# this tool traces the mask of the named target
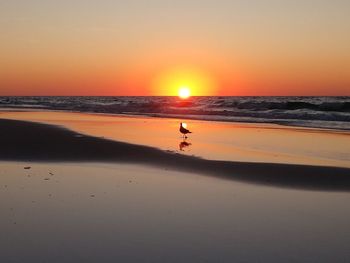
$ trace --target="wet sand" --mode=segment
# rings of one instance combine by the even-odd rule
[[[262,186],[237,182],[232,180],[223,180],[209,176],[199,176],[193,173],[179,172],[131,164],[71,163],[2,162],[0,164],[0,212],[0,246],[2,262],[160,262],[346,262],[349,258],[350,233],[349,228],[350,212],[349,208],[350,194],[342,192],[306,191]],[[28,170],[22,169],[31,166]]]
[[[5,118],[38,122],[63,126],[80,133],[113,140],[154,147],[164,150],[172,151],[187,155],[193,155],[207,159],[216,160],[251,162],[303,164],[321,166],[350,167],[350,131],[324,130],[283,126],[279,125],[265,124],[231,123],[173,119],[144,117],[120,116],[59,112],[44,112],[40,111],[32,112],[10,112],[0,111],[0,118]],[[183,141],[178,131],[180,121],[186,121],[193,132],[186,141],[190,145],[180,148]]]
[[[88,162],[95,161],[106,162],[133,163],[161,167],[179,171],[191,172],[195,173],[251,183],[306,189],[338,191],[350,191],[350,169],[346,168],[290,164],[241,162],[211,160],[165,151],[151,147],[109,140],[81,134],[60,127],[44,124],[12,120],[0,120],[0,141],[1,147],[0,160],[27,161],[66,162]]]
[[[260,149],[257,162],[256,153],[249,151],[246,143],[244,158],[237,160],[229,154],[232,144],[223,152],[224,160],[213,160],[199,147],[202,154],[201,158],[185,152],[164,148],[167,143],[156,141],[131,143],[131,137],[140,132],[147,138],[153,138],[147,129],[131,130],[127,140],[114,137],[124,132],[126,127],[143,127],[145,119],[111,117],[114,121],[107,123],[103,116],[72,114],[41,113],[32,119],[27,114],[18,114],[18,118],[26,121],[0,119],[0,229],[1,233],[0,242],[1,257],[4,262],[222,262],[346,262],[350,256],[349,250],[350,236],[348,225],[350,218],[349,204],[350,200],[350,171],[346,151],[348,134],[304,129],[294,129],[248,125],[237,129],[235,136],[250,130],[251,134],[262,133],[260,139],[273,138],[291,138],[286,147],[289,153],[279,158],[279,162],[263,162],[262,160],[277,160],[280,153],[272,141],[271,154],[266,154],[266,147]],[[311,137],[320,143],[320,149],[329,149],[314,158],[308,158],[302,143]],[[161,129],[165,134],[157,136],[168,142],[168,135],[166,126],[176,120],[169,120],[163,127],[149,119],[150,130]],[[51,116],[51,121],[40,121],[58,125],[66,124],[62,127],[28,121],[37,121],[44,116]],[[195,148],[202,138],[193,134],[191,147]],[[119,127],[121,131],[103,136],[103,132]],[[205,127],[205,122],[191,123],[196,129]],[[205,135],[211,146],[216,138]],[[217,129],[221,124],[208,127],[209,131]],[[226,134],[233,130],[232,126],[224,128]],[[226,142],[226,135],[218,139]],[[296,142],[290,134],[298,136]],[[213,146],[214,152],[220,148]],[[288,147],[295,144],[294,150]],[[321,143],[326,137],[329,141]],[[304,160],[301,165],[297,160]],[[12,118],[11,113],[5,117]]]

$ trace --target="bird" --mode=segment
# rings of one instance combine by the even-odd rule
[[[179,130],[181,134],[182,133],[184,138],[187,138],[186,134],[191,133],[193,133],[187,129],[183,127],[183,123],[181,121],[180,126]]]

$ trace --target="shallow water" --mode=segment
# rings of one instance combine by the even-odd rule
[[[41,122],[63,126],[80,133],[114,140],[155,147],[160,149],[189,155],[193,155],[209,159],[235,161],[303,164],[327,166],[350,167],[350,133],[346,131],[320,130],[316,129],[288,127],[269,124],[251,124],[189,120],[143,117],[109,116],[102,115],[59,112],[4,112],[0,112],[0,118],[5,118]],[[179,131],[179,121],[187,121],[189,129],[194,132],[184,141]],[[188,145],[183,145],[184,142]]]

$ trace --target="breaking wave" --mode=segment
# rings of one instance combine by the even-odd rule
[[[219,121],[273,123],[311,127],[323,128],[342,129],[350,130],[350,97],[216,97],[193,97],[186,100],[182,100],[176,97],[0,97],[0,108],[40,109],[82,112],[114,114],[135,114],[162,117],[172,117],[197,119]]]

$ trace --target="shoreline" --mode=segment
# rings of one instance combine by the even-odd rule
[[[4,111],[0,113],[0,118],[36,122],[65,127],[78,133],[101,138],[105,138],[115,141],[121,141],[133,144],[149,146],[166,151],[171,151],[187,155],[200,157],[205,159],[216,160],[248,162],[302,164],[308,165],[340,167],[350,168],[350,157],[348,153],[350,146],[350,133],[306,128],[297,128],[268,124],[256,124],[200,121],[133,116],[121,116],[97,114],[90,114],[40,111],[8,112]],[[186,122],[194,133],[184,143],[178,131],[179,122]]]
[[[292,123],[301,120],[293,119],[283,119],[276,121],[266,122],[262,121],[242,120],[234,119],[236,120],[231,120],[223,118],[213,119],[202,117],[209,116],[220,116],[218,115],[198,115],[199,117],[192,115],[187,115],[184,119],[196,121],[214,122],[218,122],[234,124],[260,125],[265,126],[271,125],[272,126],[277,126],[281,128],[303,129],[319,131],[325,131],[329,132],[350,134],[350,128],[328,127],[322,127],[310,125],[304,125],[304,126],[299,123]],[[38,108],[4,107],[0,107],[0,113],[10,111],[17,112],[48,112],[67,113],[84,114],[102,116],[125,117],[148,118],[173,119],[182,119],[185,117],[183,115],[175,114],[171,114],[149,113],[144,114],[135,112],[117,113],[81,111],[58,109],[57,110],[45,108]],[[305,120],[308,121],[318,121],[316,120]],[[247,117],[242,117],[243,119]]]
[[[319,166],[273,163],[240,162],[209,160],[192,156],[160,150],[153,147],[138,145],[80,134],[62,127],[39,123],[5,119],[0,119],[0,144],[2,145],[0,153],[0,160],[7,161],[52,162],[84,162],[131,163],[157,167],[179,171],[206,175],[248,183],[296,189],[318,190],[325,191],[350,191],[350,169],[324,166]]]

